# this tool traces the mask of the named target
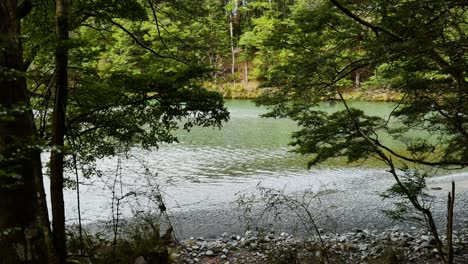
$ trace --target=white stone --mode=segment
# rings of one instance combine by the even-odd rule
[[[136,259],[135,260],[134,264],[147,264],[147,262],[143,256],[140,256]]]

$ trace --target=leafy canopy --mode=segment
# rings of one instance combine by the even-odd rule
[[[269,36],[269,41],[265,41],[267,48],[276,52],[287,51],[287,59],[279,59],[269,67],[266,73],[267,81],[262,85],[273,88],[266,89],[259,103],[272,107],[271,116],[286,116],[298,121],[303,128],[294,135],[298,152],[316,155],[311,164],[338,156],[347,156],[349,161],[368,157],[370,152],[376,153],[382,151],[407,162],[437,166],[468,166],[468,108],[465,102],[468,94],[467,85],[468,57],[466,48],[468,29],[468,7],[464,1],[316,1],[299,1],[291,7],[292,15],[288,21],[283,21]],[[341,90],[346,87],[356,71],[372,71],[365,81],[402,94],[402,99],[386,120],[368,116],[357,110],[351,109],[339,113],[329,114],[313,110],[321,101],[339,99]],[[384,133],[404,145],[404,149],[393,149],[380,139]],[[397,127],[386,126],[388,118],[398,120],[401,125]],[[407,136],[410,131],[426,131],[411,138]]]

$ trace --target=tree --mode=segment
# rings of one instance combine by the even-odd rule
[[[67,0],[56,0],[56,24],[57,44],[55,50],[55,56],[56,78],[54,108],[52,121],[51,142],[52,148],[50,160],[50,178],[51,200],[53,220],[53,229],[54,243],[60,264],[66,262],[66,244],[65,221],[65,207],[63,198],[64,178],[64,141],[66,133],[66,111],[68,88],[68,54],[69,22],[69,4]]]
[[[0,105],[2,113],[0,117],[0,244],[0,258],[3,263],[57,263],[51,236],[42,181],[41,163],[33,117],[29,102],[29,98],[24,71],[23,50],[21,38],[21,19],[29,13],[31,2],[25,1],[19,7],[17,1],[1,1],[0,6],[0,64]]]
[[[2,50],[0,59],[1,73],[0,87],[1,99],[0,137],[1,187],[0,227],[2,234],[0,241],[2,246],[1,259],[7,263],[62,263],[66,261],[65,229],[63,195],[63,170],[69,168],[70,153],[78,157],[83,166],[90,165],[98,158],[129,150],[135,143],[147,148],[163,143],[177,141],[172,132],[182,126],[187,130],[196,125],[205,126],[219,126],[228,119],[228,113],[219,94],[206,91],[201,85],[211,70],[192,58],[197,52],[183,41],[190,36],[178,34],[186,23],[180,23],[174,15],[178,1],[156,6],[156,2],[126,1],[74,1],[69,7],[66,0],[57,0],[55,7],[53,1],[44,1],[42,5],[34,5],[29,1],[23,1],[19,7],[17,1],[5,1],[0,4],[1,18],[0,42]],[[42,181],[40,154],[46,144],[51,148],[50,168],[54,231],[52,240]],[[161,18],[180,26],[171,31],[161,27]],[[107,43],[108,37],[128,44],[121,46]],[[91,34],[100,35],[101,39],[92,38]],[[69,31],[73,37],[68,41]],[[118,57],[112,54],[117,49]]]
[[[269,79],[263,86],[276,87],[267,91],[259,102],[273,107],[269,116],[286,116],[298,121],[302,128],[292,136],[298,152],[312,155],[311,166],[331,158],[345,156],[350,162],[374,157],[383,161],[390,168],[390,172],[397,182],[396,187],[427,222],[436,240],[437,250],[445,263],[446,259],[434,220],[430,211],[421,201],[424,188],[424,179],[418,172],[422,165],[432,167],[459,168],[468,166],[467,129],[468,109],[464,101],[468,96],[467,83],[468,59],[466,46],[468,29],[466,25],[468,5],[463,1],[343,1],[331,0],[326,2],[314,1],[301,1],[295,5],[291,23],[283,23],[283,27],[279,27],[270,39],[279,40],[270,45],[274,50],[291,50],[288,62],[277,63],[269,68]],[[388,118],[398,120],[399,127],[391,126],[387,120],[379,117],[365,115],[363,111],[349,108],[339,89],[352,78],[352,74],[362,69],[373,69],[379,76],[379,82],[389,88],[402,94],[402,98]],[[313,109],[324,100],[334,100],[339,98],[346,109],[332,114]],[[388,135],[394,143],[383,141],[384,135]],[[416,136],[408,134],[415,131],[427,131]]]

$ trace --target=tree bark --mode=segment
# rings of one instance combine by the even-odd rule
[[[361,81],[360,74],[359,70],[356,70],[355,73],[355,88],[358,89],[361,87]]]
[[[249,71],[248,66],[248,62],[246,59],[245,64],[245,83],[248,83],[249,79]]]
[[[50,228],[48,219],[43,186],[36,185],[42,180],[40,154],[40,149],[36,148],[37,142],[33,117],[30,106],[24,71],[22,43],[20,36],[20,20],[23,15],[18,8],[18,1],[14,0],[0,1],[0,257],[1,263],[7,264],[20,263],[56,263],[53,247],[50,237]]]
[[[64,165],[64,149],[65,123],[66,105],[68,90],[68,49],[67,45],[68,37],[68,5],[67,0],[56,0],[56,32],[58,43],[55,52],[55,60],[57,72],[56,79],[55,101],[52,124],[52,133],[51,144],[53,147],[51,153],[50,167],[51,189],[51,199],[53,222],[53,236],[55,245],[60,263],[65,263],[66,257],[65,213],[64,210],[63,189],[64,177],[63,173]]]
[[[233,14],[231,9],[229,12],[229,23],[230,37],[231,55],[232,62],[231,67],[231,72],[233,83],[235,83],[235,55],[234,36],[233,19]]]
[[[448,264],[453,264],[454,262],[454,257],[453,259],[454,254],[453,249],[453,214],[455,199],[455,183],[453,180],[451,186],[452,187],[451,192],[450,191],[448,195],[447,214],[447,227],[446,231],[447,235],[447,259]]]

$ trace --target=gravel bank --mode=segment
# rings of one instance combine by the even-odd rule
[[[394,208],[394,200],[382,199],[380,194],[393,184],[392,178],[369,174],[359,178],[351,179],[348,183],[337,186],[329,185],[326,190],[311,198],[303,198],[300,193],[289,192],[288,195],[295,195],[307,203],[312,216],[317,226],[327,232],[338,233],[346,233],[356,228],[370,230],[383,230],[397,227],[407,231],[412,227],[422,228],[416,223],[408,222],[404,223],[391,220],[383,211]],[[225,232],[232,233],[241,233],[249,228],[271,229],[281,230],[299,237],[306,236],[305,229],[300,218],[295,213],[287,212],[283,213],[279,219],[271,215],[261,214],[265,208],[262,204],[256,204],[251,208],[252,212],[248,215],[233,202],[207,208],[169,212],[178,238],[185,239],[192,237],[216,237]],[[433,178],[428,181],[428,193],[433,196],[431,207],[439,227],[443,229],[445,225],[446,199],[450,181],[454,179],[457,183],[455,214],[455,226],[457,230],[468,225],[468,189],[468,176],[462,175],[457,177],[449,176]],[[246,195],[259,195],[251,190]]]
[[[172,257],[182,264],[207,263],[270,263],[319,263],[327,259],[329,263],[440,263],[440,258],[435,247],[435,242],[427,232],[413,228],[411,231],[405,232],[397,228],[380,232],[356,229],[351,232],[339,235],[335,234],[325,234],[320,237],[314,236],[306,240],[297,238],[284,232],[278,234],[272,233],[263,233],[248,231],[241,235],[225,233],[215,239],[208,240],[201,237],[185,240],[179,247],[179,253],[174,253]],[[454,263],[466,263],[468,259],[468,229],[464,229],[463,232],[454,233]]]

